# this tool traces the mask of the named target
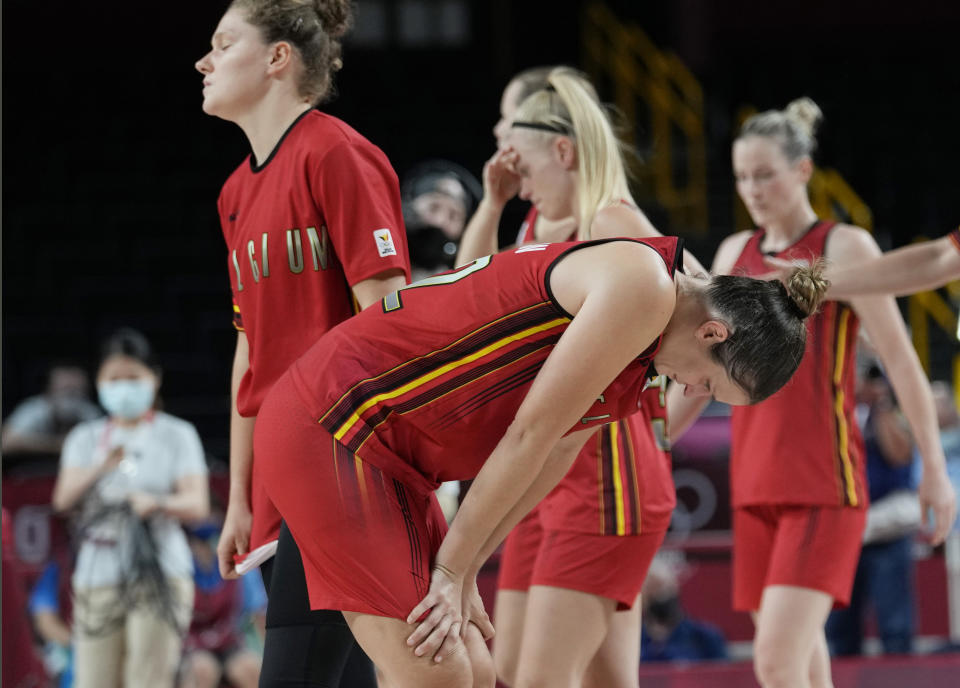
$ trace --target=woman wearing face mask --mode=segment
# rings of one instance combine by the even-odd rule
[[[105,341],[97,377],[97,393],[108,417],[79,424],[66,438],[52,500],[53,507],[59,512],[78,507],[79,552],[72,580],[74,597],[75,685],[79,688],[172,686],[180,654],[181,636],[189,622],[193,599],[191,554],[180,522],[203,519],[209,511],[207,471],[199,436],[191,423],[154,409],[161,378],[160,369],[150,344],[140,332],[122,328]]]
[[[935,544],[944,539],[956,514],[955,496],[947,478],[932,395],[892,297],[858,297],[846,302],[829,301],[810,322],[806,351],[795,376],[782,392],[750,409],[734,409],[732,417],[731,483],[734,539],[733,607],[755,614],[754,670],[763,688],[832,686],[824,625],[832,606],[848,604],[861,545],[867,502],[863,442],[854,413],[854,358],[858,326],[862,322],[888,373],[923,460],[923,481],[918,489],[923,514],[933,513],[931,538]],[[853,265],[881,255],[872,237],[862,228],[818,219],[810,204],[806,186],[813,169],[814,131],[822,113],[810,99],[800,98],[785,109],[758,113],[745,122],[733,145],[733,166],[738,192],[758,229],[730,235],[719,247],[713,266],[714,274],[767,274],[764,256],[805,260],[822,256],[838,265]],[[681,397],[670,391],[671,436],[678,437],[706,404],[701,400]]]

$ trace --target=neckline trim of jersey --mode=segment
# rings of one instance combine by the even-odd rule
[[[288,127],[281,136],[272,150],[262,164],[258,165],[254,164],[254,159],[253,152],[249,156],[249,164],[252,173],[256,174],[264,170],[266,167],[276,155],[287,136],[305,116],[314,111],[314,108],[311,107],[299,115]]]

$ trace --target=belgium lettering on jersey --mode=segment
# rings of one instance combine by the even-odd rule
[[[319,233],[315,227],[308,227],[303,231],[297,228],[285,230],[285,238],[287,261],[287,267],[292,274],[301,274],[304,270],[303,236],[305,233],[310,251],[314,271],[327,270],[329,262],[329,239],[326,226],[321,226]],[[268,249],[269,232],[263,232],[261,238],[258,255],[256,242],[251,239],[246,244],[246,257],[249,263],[253,281],[258,284],[261,279],[270,277],[270,255]],[[244,289],[237,249],[233,249],[231,257],[237,280],[237,292]]]

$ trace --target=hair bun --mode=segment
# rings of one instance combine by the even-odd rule
[[[323,30],[327,35],[335,39],[343,37],[350,28],[352,21],[352,8],[350,0],[313,0],[313,7],[320,19]]]
[[[798,318],[803,319],[815,313],[824,299],[831,282],[822,276],[827,263],[820,257],[811,265],[803,265],[795,267],[788,276],[785,283],[785,289],[790,300],[795,307]]]
[[[803,96],[790,102],[784,110],[784,115],[798,124],[809,136],[813,137],[823,116],[821,109],[811,98]]]

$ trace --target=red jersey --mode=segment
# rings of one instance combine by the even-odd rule
[[[241,381],[237,397],[238,411],[244,416],[255,416],[267,391],[286,369],[324,333],[356,311],[350,286],[390,269],[401,269],[409,280],[410,269],[402,218],[398,180],[385,154],[342,121],[316,110],[308,110],[291,125],[267,160],[255,167],[251,155],[232,173],[221,191],[218,206],[227,252],[237,328],[245,332],[249,343],[250,367]]]
[[[573,318],[554,301],[548,284],[551,267],[567,253],[600,241],[531,245],[480,259],[460,268],[422,280],[384,298],[380,308],[371,307],[330,332],[290,368],[292,378],[309,410],[342,446],[406,484],[425,491],[435,489],[442,481],[474,478],[509,425],[545,359]],[[570,431],[601,425],[636,412],[660,338],[626,367]],[[677,238],[634,240],[658,252],[672,278],[681,254]],[[351,471],[341,479],[357,479]]]
[[[234,302],[234,325],[246,334],[249,347],[249,368],[240,383],[237,395],[238,412],[246,417],[256,416],[266,393],[287,368],[323,334],[357,312],[350,286],[392,268],[401,269],[409,280],[410,269],[402,218],[398,180],[384,153],[343,122],[311,108],[295,120],[262,164],[255,166],[251,155],[227,179],[217,202],[228,253],[228,263]],[[276,538],[281,519],[260,485],[252,485],[250,500],[254,516],[251,549]]]
[[[568,473],[540,505],[541,521],[546,529],[608,535],[630,535],[666,531],[669,526],[676,499],[672,475],[666,420],[666,377],[659,376],[650,380],[641,395],[641,410],[617,422],[605,425],[585,445]]]
[[[816,315],[806,318],[807,338],[804,356],[794,376],[783,388],[766,400],[756,405],[734,407],[732,415],[731,484],[733,507],[772,504],[821,505],[864,507],[867,501],[864,445],[855,414],[855,354],[859,321],[853,310],[844,302],[827,301]],[[824,255],[827,238],[835,222],[818,222],[792,246],[776,254],[779,258],[807,260]],[[761,228],[749,239],[735,265],[734,274],[756,275],[768,272],[760,248],[764,233]]]

